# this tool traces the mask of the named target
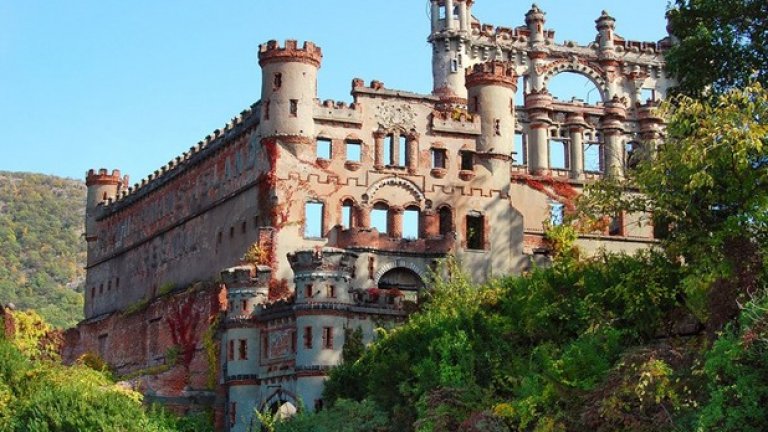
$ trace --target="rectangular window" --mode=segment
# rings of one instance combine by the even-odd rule
[[[585,171],[590,172],[602,172],[601,149],[599,143],[595,142],[590,142],[585,145],[584,151],[584,167]]]
[[[228,352],[227,357],[229,361],[234,361],[235,357],[235,351],[234,340],[229,340],[228,343]]]
[[[413,207],[415,208],[408,208],[403,212],[402,227],[402,235],[404,239],[417,239],[419,236],[419,223],[420,209]]]
[[[361,161],[361,149],[362,147],[360,141],[346,141],[346,161],[359,162]]]
[[[247,300],[242,300],[241,307],[243,314],[247,314],[248,312],[248,304]]]
[[[554,226],[559,226],[563,224],[564,214],[564,205],[558,202],[550,202],[550,223]]]
[[[461,151],[460,154],[461,164],[460,169],[463,170],[469,170],[469,171],[473,170],[474,166],[473,154],[468,151]]]
[[[554,169],[568,169],[568,141],[560,139],[549,139],[549,155],[550,167]]]
[[[408,156],[407,141],[407,137],[400,135],[398,141],[398,155],[397,166],[406,166],[407,156]]]
[[[244,220],[241,224],[241,231],[243,234],[246,233],[247,228],[247,224]]]
[[[323,327],[322,343],[324,349],[333,349],[333,328],[331,327]]]
[[[516,165],[527,165],[525,143],[525,135],[520,132],[514,134],[514,146],[513,163]]]
[[[335,286],[333,285],[327,285],[326,288],[326,297],[329,298],[335,298],[336,296]]]
[[[352,205],[346,205],[346,202],[341,208],[342,229],[349,229],[352,224],[352,209],[353,209]]]
[[[263,115],[265,120],[268,120],[270,117],[270,101],[265,101],[263,107]]]
[[[290,99],[290,116],[295,117],[297,117],[298,111],[298,100],[294,99]]]
[[[282,84],[282,74],[280,73],[275,73],[274,76],[274,89],[278,89],[281,88]]]
[[[384,205],[377,205],[371,210],[370,217],[371,228],[375,228],[380,234],[388,233],[388,208]]]
[[[307,298],[308,299],[313,297],[313,285],[311,284],[307,284],[305,287],[305,298]]]
[[[307,326],[304,330],[304,347],[307,349],[312,349],[313,345],[313,341],[312,328],[311,326]]]
[[[387,165],[394,165],[395,161],[393,160],[394,152],[394,135],[389,133],[386,137],[383,150],[383,158]]]
[[[467,248],[470,249],[480,250],[485,249],[484,222],[484,216],[477,214],[466,215],[466,236]]]
[[[247,340],[245,339],[240,339],[239,342],[238,359],[241,360],[247,360],[248,356],[247,355]]]
[[[231,228],[230,226],[229,237],[232,238],[234,237],[235,229],[233,225]]]
[[[642,88],[641,91],[641,96],[640,103],[643,104],[650,100],[650,101],[654,101],[656,100],[655,93],[656,93],[654,88]]]
[[[316,157],[322,159],[331,159],[332,149],[332,140],[325,138],[318,138],[316,141]]]
[[[305,203],[305,221],[304,238],[319,238],[323,237],[322,227],[323,227],[324,204],[321,202],[311,202],[313,201]]]
[[[432,149],[432,168],[438,168],[445,169],[446,167],[447,154],[445,149]]]

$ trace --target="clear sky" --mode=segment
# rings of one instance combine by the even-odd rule
[[[260,98],[260,71],[256,56],[258,44],[274,39],[312,40],[322,47],[324,56],[319,76],[319,98],[351,101],[350,84],[353,77],[382,80],[386,87],[426,93],[431,91],[430,49],[426,41],[429,29],[428,0],[182,0],[0,0],[0,170],[41,172],[82,179],[87,168],[119,168],[135,182],[189,148]],[[632,1],[583,0],[541,0],[537,3],[547,14],[546,28],[555,29],[557,41],[574,40],[583,45],[595,39],[594,21],[605,8],[617,19],[617,33],[630,40],[655,41],[664,37],[666,0]],[[531,3],[509,0],[476,0],[472,12],[481,22],[508,27],[521,26]]]

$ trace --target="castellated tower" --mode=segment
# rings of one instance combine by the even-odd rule
[[[470,43],[470,32],[472,16],[471,11],[473,0],[431,0],[431,33],[428,40],[433,46],[432,64],[433,76],[433,92],[444,100],[450,102],[463,103],[466,99],[467,93],[464,83],[464,69],[469,66],[469,57],[465,53]]]
[[[261,331],[250,319],[260,306],[266,302],[268,297],[268,284],[271,274],[271,268],[264,266],[240,266],[221,271],[221,279],[227,290],[227,311],[223,329],[220,358],[225,366],[222,375],[227,391],[227,397],[230,402],[229,411],[238,405],[251,407],[256,406],[262,396],[261,388],[258,379],[258,369],[253,367],[259,359],[264,358],[264,353],[260,352]],[[252,410],[246,410],[237,415],[244,416],[244,421],[236,424],[230,431],[246,431],[244,427],[251,422]]]
[[[321,399],[322,386],[327,370],[340,363],[342,348],[344,344],[344,329],[356,327],[344,312],[354,303],[350,289],[350,285],[357,255],[346,250],[326,247],[321,249],[299,251],[289,254],[289,261],[293,269],[296,289],[296,329],[301,335],[297,348],[295,365],[296,375],[296,392],[305,402]]]
[[[514,69],[514,65],[498,61],[476,64],[466,71],[466,85],[468,92],[468,105],[471,113],[481,115],[481,134],[478,138],[476,148],[479,159],[487,161],[488,167],[494,180],[494,187],[503,190],[509,182],[509,169],[515,134],[515,94],[517,90],[517,77]]]
[[[313,110],[317,93],[317,72],[320,66],[322,56],[321,49],[311,42],[305,42],[300,49],[295,40],[287,40],[282,48],[277,41],[272,40],[259,46],[259,63],[262,68],[261,115],[261,131],[263,137],[301,137],[314,138]]]
[[[105,204],[116,199],[121,190],[128,185],[128,176],[121,179],[119,170],[113,170],[110,175],[107,169],[102,168],[97,171],[91,169],[86,174],[87,197],[86,208],[86,221],[85,234],[89,247],[97,237],[96,222],[97,207],[101,204]]]

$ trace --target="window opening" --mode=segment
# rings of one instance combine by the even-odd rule
[[[274,88],[277,89],[281,88],[282,84],[282,74],[280,73],[275,73],[274,76]]]
[[[333,328],[331,327],[324,327],[323,330],[322,340],[323,348],[326,349],[333,349]]]
[[[375,228],[379,233],[389,233],[388,214],[388,206],[383,203],[377,203],[371,211],[371,228]]]
[[[394,152],[393,153],[395,143],[393,133],[386,136],[383,154],[384,161],[386,161],[388,165],[393,165],[395,164],[393,160]]]
[[[527,165],[527,157],[525,146],[525,137],[524,133],[520,132],[516,132],[514,136],[514,152],[513,156],[515,165]]]
[[[642,88],[641,91],[641,98],[640,103],[643,104],[650,100],[651,101],[655,101],[656,99],[656,92],[654,88]]]
[[[407,143],[407,137],[402,135],[398,136],[398,159],[396,165],[401,166],[405,166],[408,154]]]
[[[550,222],[552,226],[559,226],[563,224],[564,218],[564,205],[561,203],[555,201],[550,203]]]
[[[446,206],[447,207],[441,207],[438,212],[439,220],[439,234],[445,235],[453,231],[452,212],[450,208]]]
[[[313,285],[311,284],[307,284],[305,287],[305,298],[307,298],[308,299],[313,297]]]
[[[336,292],[335,285],[327,285],[326,288],[326,297],[329,298],[335,298],[336,296]]]
[[[361,161],[361,143],[358,141],[346,141],[346,161],[359,162]]]
[[[324,204],[322,202],[310,201],[305,204],[305,227],[304,234],[305,238],[319,238],[323,237],[322,227],[323,227]]]
[[[235,353],[234,340],[229,340],[228,343],[228,353],[227,357],[229,361],[234,361],[235,355]]]
[[[417,239],[419,236],[419,229],[420,209],[415,206],[411,206],[406,208],[403,215],[403,227],[402,232],[403,238],[408,239]]]
[[[323,159],[331,159],[332,140],[325,138],[317,138],[316,143],[316,157]]]
[[[352,227],[353,223],[353,211],[354,205],[351,199],[346,199],[342,204],[341,220],[341,224],[343,229],[348,229]]]
[[[468,151],[461,151],[460,154],[461,163],[460,170],[473,170],[474,166],[474,160],[472,152]]]
[[[239,339],[239,348],[238,352],[239,356],[239,360],[247,360],[248,356],[247,355],[247,340],[243,339]]]
[[[585,143],[584,152],[584,163],[585,171],[592,172],[603,172],[602,151],[599,134],[593,134],[595,135],[590,134],[586,135],[588,142]]]
[[[432,168],[438,168],[445,169],[446,167],[447,153],[445,149],[432,149]]]
[[[549,153],[550,167],[554,169],[568,169],[568,140],[557,136],[557,130],[553,130],[549,143]]]
[[[312,328],[311,326],[307,326],[304,330],[304,347],[310,350],[313,346],[313,341]]]
[[[480,250],[484,249],[484,216],[479,214],[471,214],[466,216],[466,233],[467,249],[473,249]]]
[[[268,120],[270,116],[270,101],[266,101],[265,100],[263,109],[264,117],[265,120]]]
[[[292,117],[296,117],[298,112],[298,100],[294,99],[291,99],[290,102],[290,114]]]

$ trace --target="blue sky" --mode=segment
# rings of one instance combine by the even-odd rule
[[[81,179],[88,168],[119,168],[135,182],[184,151],[260,98],[260,73],[256,55],[258,44],[274,39],[312,40],[323,48],[324,57],[319,76],[319,98],[349,101],[350,82],[353,77],[382,80],[387,87],[427,93],[431,90],[430,50],[426,40],[429,30],[427,0],[327,0],[322,2],[305,0],[130,0],[7,0],[0,3],[0,170],[41,172]],[[537,3],[547,14],[547,27],[555,30],[557,41],[574,40],[583,44],[595,39],[594,21],[605,8],[617,19],[617,33],[628,39],[654,41],[665,37],[665,0],[643,2],[615,1],[542,0]],[[472,13],[484,23],[513,27],[523,24],[530,2],[503,0],[476,0]]]

